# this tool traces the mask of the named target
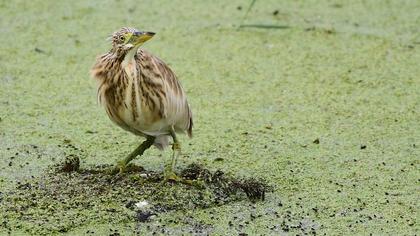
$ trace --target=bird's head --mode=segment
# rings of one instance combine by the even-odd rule
[[[119,30],[113,33],[111,37],[113,49],[116,51],[123,52],[127,52],[134,48],[137,48],[150,39],[156,34],[152,32],[145,32],[129,27],[124,27]]]

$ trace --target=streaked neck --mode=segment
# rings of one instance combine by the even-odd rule
[[[137,46],[138,47],[134,47],[127,52],[122,63],[122,66],[125,67],[133,60],[135,55],[137,52],[139,47]]]

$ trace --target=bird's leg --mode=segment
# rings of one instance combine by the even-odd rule
[[[132,152],[124,159],[120,161],[118,161],[116,166],[112,171],[113,174],[122,173],[124,172],[126,167],[129,162],[135,158],[135,157],[140,156],[144,153],[144,151],[151,147],[151,145],[153,145],[155,138],[156,137],[151,136],[147,136],[147,139],[141,144]]]
[[[171,134],[171,135],[173,138],[174,144],[173,142],[172,149],[173,149],[171,165],[171,171],[174,172],[176,164],[177,158],[181,153],[181,147],[179,142],[174,131],[173,132],[173,128]]]
[[[175,168],[177,157],[181,153],[181,149],[180,144],[176,136],[176,134],[173,127],[172,127],[170,131],[170,134],[173,140],[172,149],[173,151],[172,156],[172,160],[170,165],[165,168],[165,182],[169,181],[182,182],[182,178],[178,177],[175,172]]]
[[[188,180],[178,176],[175,172],[175,167],[177,158],[181,153],[181,146],[177,138],[173,127],[172,126],[170,133],[170,134],[173,139],[173,143],[172,148],[173,150],[171,163],[165,167],[164,179],[162,183],[160,184],[164,184],[167,182],[176,182],[185,184],[190,185],[196,185],[201,188],[201,185],[191,180]]]

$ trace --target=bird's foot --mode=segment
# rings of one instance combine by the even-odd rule
[[[162,182],[161,183],[162,185],[168,183],[180,183],[188,185],[193,185],[193,181],[192,180],[188,180],[181,177],[177,175],[174,171],[170,170],[166,170],[164,174],[164,178]]]
[[[118,161],[116,165],[111,169],[111,174],[114,175],[118,175],[116,174],[120,175],[123,174],[126,170],[127,169],[127,165],[122,161]]]
[[[144,171],[144,168],[142,166],[136,165],[129,163],[128,165],[123,159],[122,161],[118,161],[116,165],[111,169],[111,174],[116,175],[120,175],[127,172],[140,172]]]
[[[176,142],[172,144],[172,148],[175,152],[176,151],[180,152],[181,151],[181,147],[180,143]]]
[[[179,182],[182,178],[178,176],[175,172],[171,171],[167,171],[165,172],[164,181],[169,182]]]

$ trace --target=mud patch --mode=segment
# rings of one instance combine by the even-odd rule
[[[259,180],[251,178],[247,179],[238,179],[227,176],[224,172],[219,170],[213,173],[208,170],[197,164],[192,164],[182,171],[181,176],[185,179],[196,181],[204,181],[207,187],[211,188],[212,192],[217,196],[218,200],[229,200],[230,196],[238,194],[240,192],[244,192],[251,201],[264,200],[266,191],[270,189],[264,180]]]
[[[20,230],[30,233],[43,234],[54,232],[66,232],[78,226],[93,223],[147,222],[163,212],[186,209],[205,208],[226,204],[230,202],[250,199],[252,201],[263,200],[266,192],[270,189],[264,181],[253,179],[241,179],[232,177],[219,170],[213,172],[197,164],[193,164],[182,170],[180,175],[185,179],[189,180],[190,184],[173,183],[163,183],[163,173],[147,171],[140,167],[132,165],[124,175],[110,175],[111,165],[99,165],[84,169],[79,168],[78,158],[73,156],[66,159],[64,163],[53,167],[41,177],[19,185],[11,191],[4,193],[0,206],[1,226],[11,231]]]
[[[80,160],[77,156],[73,155],[68,155],[70,156],[67,156],[61,169],[63,172],[67,172],[78,171],[80,167]]]

